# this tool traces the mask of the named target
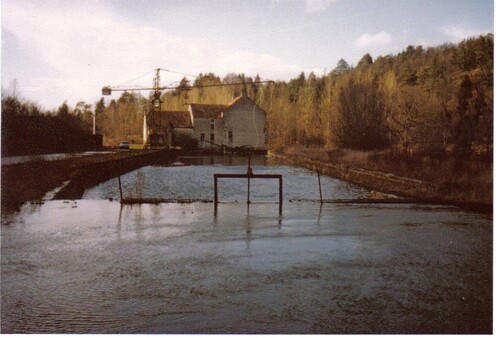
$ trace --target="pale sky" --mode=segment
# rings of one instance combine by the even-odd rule
[[[1,0],[2,49],[1,72],[2,87],[9,88],[16,79],[18,91],[22,97],[36,102],[46,109],[55,109],[65,101],[73,107],[81,100],[93,104],[101,98],[101,88],[106,85],[151,86],[155,68],[162,68],[190,74],[213,72],[222,78],[228,73],[244,73],[248,76],[259,74],[262,79],[285,80],[296,77],[302,72],[322,75],[332,70],[341,58],[354,66],[364,54],[370,53],[375,61],[377,56],[399,53],[409,45],[434,46],[448,42],[458,42],[465,38],[494,32],[494,0],[183,0],[91,0],[81,1],[59,0]],[[182,78],[179,74],[161,72],[161,84],[165,86]]]

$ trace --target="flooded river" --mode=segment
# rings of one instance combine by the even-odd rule
[[[403,204],[399,205],[322,204],[295,200],[319,198],[316,174],[304,170],[270,163],[263,157],[251,159],[254,173],[283,173],[285,202],[281,216],[277,202],[277,184],[264,181],[251,183],[251,200],[258,203],[246,204],[246,180],[228,180],[219,186],[221,203],[216,214],[212,203],[120,205],[117,180],[113,179],[86,191],[83,199],[74,201],[50,201],[40,205],[24,205],[20,212],[3,216],[1,231],[1,333],[392,333],[487,333],[492,331],[492,216],[466,212],[450,207]],[[246,171],[246,158],[183,158],[173,166],[145,167],[121,177],[123,190],[128,197],[194,198],[213,198],[213,173],[238,173]],[[323,196],[328,199],[366,197],[368,192],[332,178],[321,177]]]
[[[183,157],[169,166],[147,166],[122,176],[121,181],[124,198],[163,198],[214,199],[214,183],[213,174],[218,173],[246,173],[249,161],[244,157],[230,157],[216,156],[214,157]],[[279,165],[264,156],[252,156],[251,165],[254,174],[283,174],[283,194],[285,199],[320,199],[318,180],[316,174],[305,169]],[[368,196],[368,191],[353,186],[345,182],[322,176],[321,181],[323,199],[344,198],[348,199]],[[220,179],[218,183],[219,202],[247,202],[247,179]],[[250,185],[250,200],[256,202],[279,202],[279,185],[277,180],[253,179]],[[118,179],[112,179],[96,187],[87,189],[82,199],[116,199],[120,198]]]

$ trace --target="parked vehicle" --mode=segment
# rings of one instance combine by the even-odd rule
[[[130,145],[128,141],[122,141],[121,143],[120,141],[119,148],[120,149],[129,149],[130,147]]]

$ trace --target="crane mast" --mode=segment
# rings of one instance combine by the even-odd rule
[[[160,110],[161,106],[161,97],[160,76],[160,68],[155,69],[155,76],[153,80],[153,91],[154,89],[153,96],[153,106],[154,110]]]
[[[195,75],[186,74],[159,68],[155,69],[155,75],[153,79],[153,87],[131,88],[121,88],[108,86],[102,87],[102,95],[110,95],[114,91],[142,91],[146,90],[148,91],[152,91],[150,114],[144,113],[144,120],[149,119],[154,126],[154,121],[156,117],[161,110],[161,94],[162,90],[173,89],[185,91],[193,90],[193,88],[216,87],[240,85],[246,86],[246,82],[236,83],[227,83],[203,85],[178,87],[179,86],[166,86],[162,87],[160,84],[160,71],[162,70],[184,75],[194,76]],[[146,127],[143,131],[145,144],[146,146],[150,146]],[[266,83],[274,83],[274,81],[258,81],[253,83],[255,84]]]

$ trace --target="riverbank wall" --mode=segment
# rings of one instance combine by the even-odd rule
[[[472,202],[447,196],[438,190],[434,184],[410,178],[397,176],[394,174],[349,167],[341,164],[331,164],[307,158],[302,156],[290,155],[285,155],[269,152],[270,156],[280,161],[288,164],[305,168],[329,176],[343,180],[367,189],[398,196],[406,199],[410,199],[418,203],[424,203],[457,206],[461,208],[474,211],[491,213],[493,210],[493,204]]]
[[[147,165],[173,160],[178,152],[171,150],[149,150],[147,151],[134,151],[120,152],[103,155],[98,155],[50,161],[38,161],[6,166],[2,166],[2,175],[1,196],[2,212],[18,209],[22,204],[32,201],[41,201],[48,191],[61,187],[54,195],[53,199],[80,199],[86,189],[117,176]]]
[[[95,163],[84,164],[78,168],[73,172],[71,181],[55,194],[54,199],[78,199],[82,197],[85,190],[96,185],[118,176],[137,169],[146,165],[150,165],[156,163],[171,160],[176,156],[174,151],[162,150],[144,153],[138,153],[132,156]]]

